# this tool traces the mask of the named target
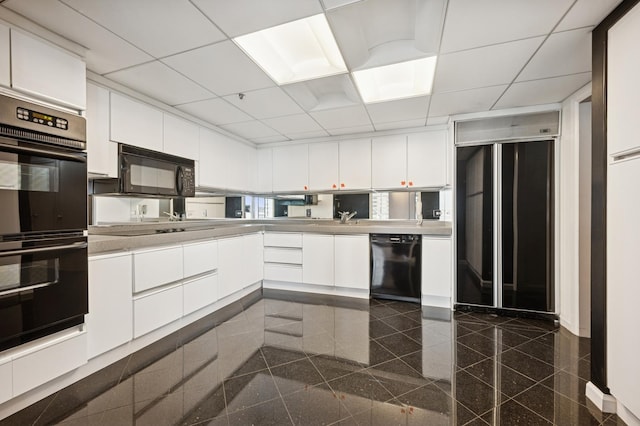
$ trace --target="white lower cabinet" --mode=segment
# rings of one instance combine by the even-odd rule
[[[250,285],[262,280],[263,276],[263,233],[247,234],[243,236],[243,255],[245,265],[243,269],[244,274],[242,279],[243,283],[243,287]]]
[[[13,358],[12,368],[13,380],[13,397],[17,396],[41,385],[53,379],[71,371],[81,366],[87,362],[87,333],[83,331],[77,331],[45,343],[41,346],[37,346]]]
[[[140,292],[181,280],[183,277],[183,247],[177,247],[161,248],[137,251],[133,253],[134,265],[134,293]]]
[[[215,270],[218,268],[218,241],[214,240],[200,243],[188,244],[183,246],[184,266],[184,277],[188,278],[195,275],[201,274]]]
[[[13,384],[12,363],[10,357],[5,360],[0,362],[0,404],[12,398],[13,394]]]
[[[370,289],[370,260],[369,235],[335,235],[334,239],[335,261],[335,286],[366,290]]]
[[[88,357],[92,358],[130,341],[133,333],[132,282],[132,257],[130,253],[123,254],[99,256],[89,258],[88,266],[89,276],[89,313],[85,317],[85,322],[88,335]]]
[[[450,237],[430,237],[422,236],[422,304],[424,305],[447,308],[451,308],[452,268],[452,245]]]
[[[178,284],[137,298],[133,300],[134,310],[134,337],[136,338],[181,318],[183,313],[183,293],[182,284]]]
[[[189,314],[216,302],[218,299],[218,273],[213,273],[190,281],[186,281],[183,285],[183,314],[185,315]]]
[[[301,265],[276,264],[266,263],[264,267],[264,279],[268,280],[298,283],[302,282],[303,276],[303,271]]]
[[[243,245],[242,236],[227,238],[218,240],[219,256],[219,298],[221,299],[234,293],[242,287],[242,281],[244,264],[243,257]]]
[[[334,236],[330,235],[307,233],[303,234],[302,282],[306,284],[312,284],[330,286],[334,286]]]

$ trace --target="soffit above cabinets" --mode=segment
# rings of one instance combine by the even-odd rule
[[[560,102],[591,79],[590,31],[622,0],[279,0],[275,2],[260,0],[4,0],[0,5],[86,48],[88,70],[172,106],[254,143],[268,143],[447,123],[449,115],[511,107]],[[232,40],[236,37],[324,13],[348,70],[341,74],[279,86]],[[438,57],[431,95],[365,104],[352,77],[354,71],[434,56]]]

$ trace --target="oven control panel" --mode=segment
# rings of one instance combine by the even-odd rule
[[[68,130],[68,121],[65,119],[46,114],[20,107],[16,108],[16,115],[19,120],[29,121],[30,122],[43,125],[49,127],[55,127],[62,130]]]

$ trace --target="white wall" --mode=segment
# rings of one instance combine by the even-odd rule
[[[579,144],[580,148],[579,157],[579,306],[580,310],[578,318],[579,324],[579,336],[590,337],[590,326],[591,280],[591,181],[592,177],[591,152],[591,123],[592,105],[589,101],[580,103],[579,108]]]
[[[305,206],[288,206],[288,217],[306,217],[306,210],[311,208],[311,217],[316,218],[333,218],[333,194],[318,194],[318,201],[317,205]]]

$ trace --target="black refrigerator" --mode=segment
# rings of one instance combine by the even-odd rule
[[[457,268],[456,299],[457,305],[474,305],[498,308],[550,313],[555,311],[554,264],[554,142],[550,140],[512,143],[498,143],[476,146],[457,146],[456,151],[456,254]]]

